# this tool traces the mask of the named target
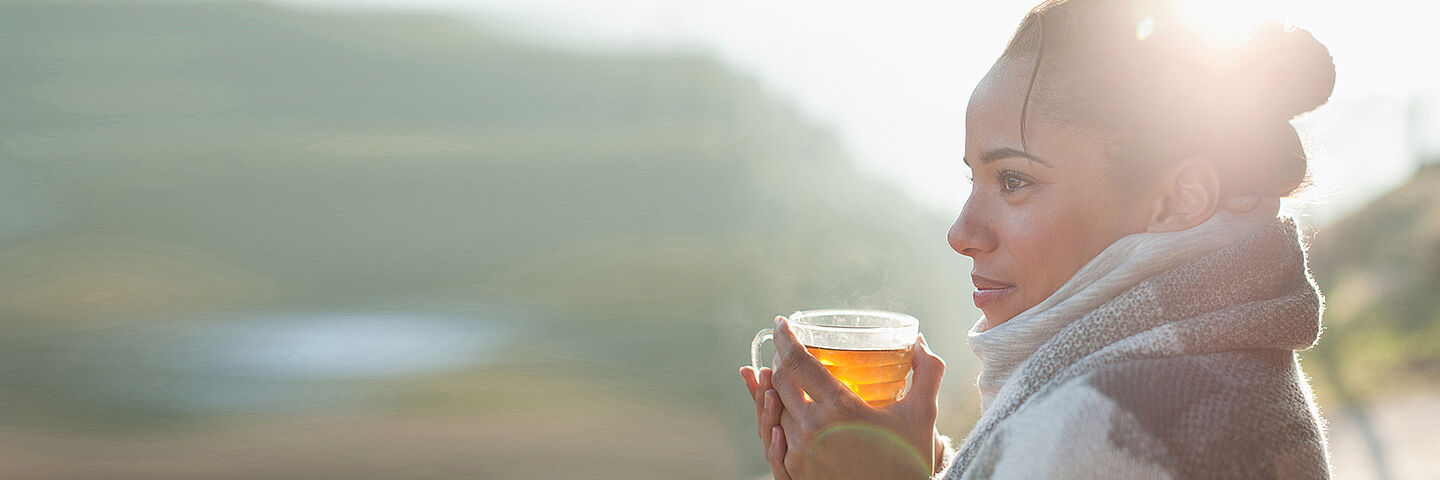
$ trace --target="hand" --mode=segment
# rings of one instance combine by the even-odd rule
[[[755,403],[758,432],[767,461],[771,458],[782,458],[784,450],[779,417],[783,407],[776,391],[771,388],[773,369],[762,366],[758,371],[749,365],[740,368],[739,372]],[[781,463],[771,461],[773,477],[777,480],[790,480]],[[773,452],[774,447],[780,449]]]
[[[922,335],[916,339],[913,364],[914,372],[910,390],[900,401],[881,408],[870,407],[829,373],[795,338],[783,317],[777,317],[774,340],[777,353],[774,369],[769,379],[782,404],[778,411],[780,430],[772,429],[766,456],[778,480],[821,478],[828,479],[926,479],[935,472],[939,455],[935,426],[939,388],[945,365],[929,348]],[[774,415],[762,408],[761,423],[763,429],[766,415]]]

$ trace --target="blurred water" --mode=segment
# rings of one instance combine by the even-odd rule
[[[479,320],[448,318],[409,313],[362,312],[358,313],[284,314],[266,314],[206,324],[176,352],[175,364],[181,372],[205,375],[284,379],[326,379],[418,374],[475,365],[493,359],[490,348],[501,340],[498,328]]]
[[[387,381],[398,378],[440,375],[481,367],[501,359],[496,352],[505,346],[507,332],[487,319],[407,312],[362,311],[354,312],[266,312],[187,321],[143,324],[95,333],[74,333],[36,339],[48,360],[39,364],[46,377],[39,381],[61,402],[94,413],[142,410],[153,416],[223,415],[324,410],[340,412],[374,407],[370,398]]]

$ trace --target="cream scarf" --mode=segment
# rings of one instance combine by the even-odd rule
[[[1279,199],[1254,197],[1232,200],[1210,220],[1194,228],[1174,233],[1141,233],[1122,238],[1101,252],[1044,302],[987,331],[982,317],[969,334],[971,346],[984,365],[978,380],[983,414],[959,451],[947,450],[947,467],[936,478],[1057,478],[1328,477],[1328,469],[1320,423],[1293,352],[1310,347],[1317,338],[1321,298],[1309,279],[1294,220],[1276,217]]]

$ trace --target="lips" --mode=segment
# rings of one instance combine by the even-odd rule
[[[982,308],[999,300],[1000,298],[1014,290],[1014,285],[1004,283],[972,272],[972,281],[977,289],[973,296],[974,302],[977,308]]]

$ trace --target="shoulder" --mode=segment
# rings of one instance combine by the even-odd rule
[[[1126,361],[1101,366],[1077,379],[1101,392],[1126,409],[1141,413],[1158,409],[1177,409],[1181,406],[1192,407],[1198,405],[1213,407],[1228,406],[1232,407],[1253,406],[1258,403],[1286,402],[1305,399],[1292,352],[1279,350],[1241,350],[1194,355],[1182,355]]]
[[[1322,432],[1308,398],[1308,391],[1291,352],[1282,350],[1248,350],[1136,360],[1099,367],[1074,381],[1110,401],[1126,422],[1113,422],[1108,438],[1120,448],[1129,449],[1160,464],[1180,477],[1222,477],[1227,478],[1324,476],[1326,465]]]

